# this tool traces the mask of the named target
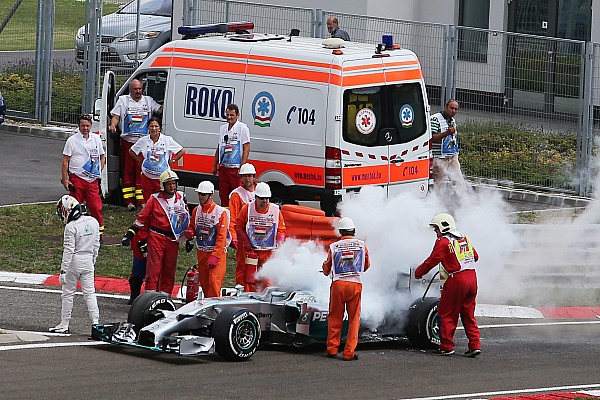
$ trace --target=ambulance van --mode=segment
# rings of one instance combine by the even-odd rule
[[[144,84],[144,94],[149,95],[163,105],[163,133],[172,136],[187,152],[174,167],[183,186],[195,187],[202,180],[209,179],[217,184],[217,178],[211,175],[220,126],[224,124],[227,104],[236,103],[240,108],[240,120],[249,126],[251,137],[250,162],[256,167],[259,180],[271,186],[274,200],[286,203],[298,201],[320,201],[322,209],[331,214],[339,201],[354,195],[367,184],[385,187],[390,197],[402,190],[424,197],[428,190],[430,155],[429,107],[421,67],[417,56],[411,51],[381,44],[366,44],[329,39],[249,33],[253,23],[230,23],[179,28],[185,39],[172,41],[157,50],[145,60],[117,93],[114,87],[114,75],[109,72],[105,75],[102,99],[97,104],[100,113],[107,117],[118,95],[127,94],[130,79],[140,79]],[[103,136],[107,142],[108,165],[105,191],[119,193],[118,137]]]

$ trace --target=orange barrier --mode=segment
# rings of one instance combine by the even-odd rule
[[[281,209],[285,221],[286,229],[286,237],[292,237],[298,240],[303,241],[312,240],[324,246],[329,245],[340,238],[333,226],[335,221],[339,218],[325,216],[324,211],[304,206],[285,204]]]
[[[289,204],[285,204],[281,207],[282,211],[286,211],[301,214],[317,216],[325,216],[325,212],[322,210],[310,207],[298,205]]]

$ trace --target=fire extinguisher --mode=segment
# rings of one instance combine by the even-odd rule
[[[256,278],[255,276],[257,272],[258,266],[258,256],[255,251],[251,251],[246,253],[245,264],[244,275],[244,279],[245,283],[250,284],[256,284]]]
[[[197,299],[199,290],[199,274],[197,269],[197,265],[193,265],[188,271],[186,275],[186,284],[187,288],[186,293],[186,302],[191,302]]]

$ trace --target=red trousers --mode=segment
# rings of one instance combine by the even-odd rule
[[[174,285],[179,247],[179,243],[171,240],[165,236],[155,232],[150,231],[148,235],[148,252],[146,264],[146,275],[145,290],[157,290],[172,295]]]
[[[123,175],[121,186],[123,197],[124,205],[133,204],[140,206],[144,203],[142,191],[141,174],[141,163],[138,162],[130,156],[129,151],[133,144],[125,140],[121,139],[120,144],[120,159]]]
[[[256,283],[252,284],[244,282],[244,287],[245,285],[244,291],[249,292],[254,292],[261,291],[267,287],[272,285],[271,281],[265,278],[256,279]],[[261,269],[264,264],[270,257],[273,251],[271,250],[259,250],[261,251],[256,251],[258,258],[257,273]],[[245,266],[245,260],[244,263]]]
[[[69,180],[75,188],[75,190],[69,193],[77,199],[79,203],[85,202],[90,213],[98,222],[100,227],[100,233],[103,233],[104,229],[104,223],[102,213],[102,203],[100,195],[99,182],[97,179],[92,182],[88,182],[74,174],[69,174]]]
[[[457,325],[459,316],[460,316],[469,342],[468,346],[470,350],[481,349],[480,339],[480,335],[476,319],[474,315],[476,302],[477,288],[477,279],[475,270],[464,270],[449,277],[444,283],[439,304],[438,311],[440,319],[440,334],[441,338],[440,349],[446,351],[453,350],[455,345],[453,338]]]
[[[352,358],[358,343],[358,336],[360,325],[361,295],[362,291],[362,284],[360,283],[337,280],[332,283],[330,290],[330,295],[328,323],[327,354],[337,354],[340,346],[344,312],[346,309],[349,320],[349,327],[345,346],[343,352],[343,358]]]
[[[239,168],[227,168],[221,166],[218,171],[219,183],[219,194],[221,206],[225,207],[229,207],[229,196],[232,190],[240,186],[240,179],[238,175]]]
[[[141,184],[143,196],[143,202],[146,203],[152,194],[160,191],[160,184],[159,179],[153,179],[148,177],[142,173],[141,176]]]
[[[199,283],[203,290],[205,297],[219,297],[226,271],[226,253],[221,257],[216,267],[212,268],[207,267],[206,262],[212,253],[210,252],[197,251],[198,261]]]

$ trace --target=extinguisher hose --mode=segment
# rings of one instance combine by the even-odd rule
[[[429,290],[432,283],[435,278],[439,273],[439,269],[433,276],[430,280],[428,285],[422,297],[422,301],[424,301],[424,299]]]

